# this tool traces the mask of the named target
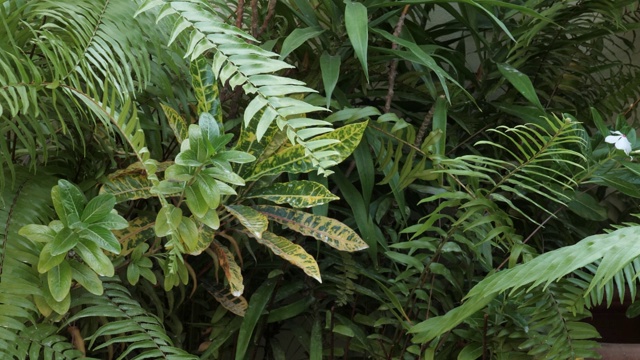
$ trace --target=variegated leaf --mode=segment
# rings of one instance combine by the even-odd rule
[[[161,106],[170,126],[174,133],[178,142],[182,144],[182,141],[188,137],[188,124],[180,114],[175,110],[167,105],[161,104]]]
[[[229,283],[232,295],[237,297],[241,295],[244,290],[243,279],[240,268],[236,262],[232,253],[224,246],[217,241],[215,239],[212,244],[220,266],[222,268]]]
[[[236,150],[246,152],[257,157],[255,162],[244,164],[239,164],[234,167],[235,171],[244,178],[247,175],[252,173],[257,163],[262,161],[271,155],[280,148],[283,144],[287,142],[287,138],[285,133],[280,131],[274,122],[271,125],[259,142],[256,135],[257,121],[252,121],[247,127],[243,127],[235,149]],[[263,112],[258,112],[257,116],[260,117]]]
[[[322,216],[314,215],[297,210],[282,207],[261,205],[253,207],[257,210],[267,216],[269,219],[287,226],[291,229],[307,236],[311,236],[339,250],[352,252],[368,248],[368,245],[350,228],[337,220]]]
[[[219,95],[218,85],[213,72],[211,65],[208,60],[203,57],[200,57],[191,63],[190,71],[192,80],[192,84],[197,102],[197,110],[198,114],[209,113],[214,116],[217,122],[221,124],[222,122],[222,114]]]
[[[262,161],[256,161],[257,164],[250,175],[245,177],[248,181],[255,180],[268,175],[278,175],[284,172],[293,173],[305,173],[315,170],[317,167],[307,153],[305,148],[300,144],[283,149]],[[333,154],[321,158],[323,162],[327,162],[340,163],[353,152],[359,143],[363,133],[367,126],[367,121],[364,122],[347,125],[328,133],[316,137],[309,141],[309,143],[319,144],[328,143],[314,148],[314,153],[319,154],[329,152]],[[336,140],[340,142],[333,142]]]
[[[194,247],[188,249],[188,254],[196,256],[200,254],[210,246],[214,238],[215,234],[213,230],[208,227],[204,226],[200,226],[198,235],[197,242]]]
[[[260,237],[264,231],[266,231],[268,225],[268,221],[266,217],[259,212],[250,207],[241,205],[229,205],[223,207],[233,216],[246,228],[256,237]]]
[[[256,197],[264,199],[280,204],[286,203],[295,208],[305,208],[322,205],[334,200],[340,199],[333,194],[325,187],[321,184],[313,181],[303,180],[298,180],[285,183],[276,183],[264,188],[256,189],[249,192],[246,196],[248,198],[254,198]]]
[[[288,261],[292,264],[300,268],[308,275],[320,282],[322,282],[319,268],[317,263],[313,257],[309,254],[300,246],[281,236],[279,236],[270,232],[264,232],[261,238],[255,238],[259,243],[266,246],[276,255]]]
[[[123,230],[113,231],[114,234],[120,243],[122,247],[120,254],[120,256],[126,256],[130,253],[140,244],[150,239],[155,237],[154,227],[155,223],[151,218],[143,216],[129,221],[129,226]]]
[[[100,194],[108,193],[114,195],[118,203],[131,200],[149,198],[155,196],[150,191],[153,185],[147,178],[144,168],[141,163],[137,162],[122,170],[119,170],[108,176],[108,180],[103,185],[100,190]]]
[[[245,298],[241,296],[236,297],[227,290],[221,286],[210,282],[205,280],[206,281],[202,281],[202,285],[224,308],[235,314],[239,316],[244,317],[248,304]]]

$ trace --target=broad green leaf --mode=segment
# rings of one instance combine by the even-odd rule
[[[527,75],[521,72],[517,69],[508,64],[498,63],[497,65],[500,72],[524,97],[539,108],[542,109],[543,107],[539,100],[534,87],[531,81]]]
[[[200,186],[187,186],[185,190],[186,203],[192,213],[198,217],[201,217],[205,215],[209,209],[209,207],[203,195],[200,191]]]
[[[114,210],[100,220],[91,225],[99,226],[107,229],[114,230],[119,230],[126,229],[129,225],[128,221],[121,216],[117,214]]]
[[[111,261],[104,253],[94,242],[81,238],[75,248],[75,250],[85,263],[99,275],[102,276],[110,277],[114,275],[114,267]]]
[[[221,285],[214,284],[206,280],[202,280],[201,284],[223,307],[238,316],[243,317],[245,316],[246,311],[248,304],[245,298],[241,296],[237,297],[232,294],[227,290],[220,286]]]
[[[314,27],[298,28],[294,29],[285,39],[283,43],[280,51],[280,55],[279,59],[282,60],[284,59],[292,52],[307,41],[322,34],[325,30],[318,26],[312,26]]]
[[[176,164],[186,166],[198,167],[203,165],[203,162],[206,157],[206,145],[202,141],[198,142],[194,141],[194,143],[197,150],[198,143],[201,147],[199,150],[202,155],[199,160],[198,153],[192,149],[188,149],[184,151],[182,151],[176,156],[175,161]],[[192,143],[190,140],[190,144]]]
[[[306,297],[280,307],[275,309],[270,309],[267,319],[267,323],[278,323],[297,316],[308,310],[313,303],[314,299]]]
[[[69,182],[61,179],[56,186],[53,187],[51,193],[54,207],[60,220],[67,226],[72,225],[80,221],[80,215],[86,204],[86,199],[83,193],[76,186]]]
[[[51,252],[52,243],[47,243],[43,248],[40,253],[37,267],[40,274],[45,273],[65,260],[67,253],[63,253],[53,256]]]
[[[29,225],[24,226],[19,230],[18,234],[25,237],[30,240],[35,242],[48,243],[54,240],[56,232],[48,226],[44,225],[29,224]]]
[[[307,236],[311,236],[339,250],[351,252],[366,249],[368,246],[352,229],[337,220],[322,216],[314,215],[297,210],[273,206],[255,206],[254,208],[266,215],[269,219],[287,226],[291,229]]]
[[[213,145],[217,143],[217,138],[221,137],[221,130],[218,124],[211,114],[205,112],[200,114],[199,120],[199,124],[202,134],[204,140],[208,147],[208,155],[213,155],[217,149]]]
[[[81,230],[78,234],[81,238],[85,239],[94,243],[101,248],[105,250],[115,254],[119,254],[121,250],[120,244],[114,234],[109,230],[100,226],[94,225],[89,226],[85,229]]]
[[[71,267],[67,261],[63,261],[58,265],[49,270],[47,274],[47,279],[49,287],[50,292],[52,296],[55,300],[59,302],[63,300],[69,293],[71,285],[72,278],[72,274]]]
[[[117,203],[132,200],[149,198],[155,196],[150,192],[153,185],[147,178],[145,173],[140,163],[136,163],[123,170],[119,170],[108,176],[107,180],[102,186],[100,190],[100,194],[110,194],[115,196]]]
[[[56,256],[61,254],[65,254],[70,250],[75,247],[79,239],[78,235],[70,229],[65,227],[64,229],[57,234],[54,239],[50,244],[50,252],[52,256]]]
[[[217,154],[214,158],[215,160],[226,161],[233,163],[243,164],[255,161],[256,157],[252,155],[245,152],[234,150],[229,150]]]
[[[257,242],[268,247],[274,254],[286,260],[292,264],[300,268],[308,275],[321,283],[321,275],[317,263],[313,257],[304,250],[301,246],[296,244],[285,238],[269,232],[264,232],[261,237],[256,237]]]
[[[339,78],[340,73],[341,59],[340,55],[329,55],[325,50],[320,58],[320,66],[325,93],[326,101],[326,107],[329,108],[331,101],[331,97]]]
[[[164,104],[160,104],[166,117],[169,124],[175,135],[178,142],[181,143],[188,137],[188,127],[186,122],[182,116],[178,112],[172,108]]]
[[[219,265],[223,270],[229,284],[231,292],[234,296],[241,296],[244,290],[243,279],[240,268],[236,262],[232,253],[225,246],[214,240],[212,244],[215,252],[218,258]]]
[[[182,220],[182,210],[170,204],[168,204],[161,209],[158,213],[155,224],[155,232],[158,237],[163,237],[176,232],[179,225]]]
[[[260,238],[265,230],[266,232],[268,225],[268,221],[266,217],[259,212],[250,207],[241,205],[229,205],[224,208],[234,217],[248,230],[256,237]]]
[[[307,208],[322,205],[334,200],[340,199],[333,194],[325,187],[317,182],[305,180],[298,180],[285,183],[275,183],[267,187],[253,190],[246,195],[247,198],[254,198],[256,197],[264,199],[280,204],[286,203],[295,208]]]
[[[202,217],[200,217],[197,219],[213,230],[217,230],[219,228],[220,224],[220,220],[218,215],[216,209],[210,208],[208,212]]]
[[[209,248],[215,236],[215,232],[209,227],[203,227],[198,229],[197,240],[196,244],[194,246],[187,249],[189,255],[193,255],[196,256],[200,254],[208,248]]]
[[[187,166],[175,164],[170,166],[166,169],[164,174],[165,180],[168,180],[172,182],[190,182],[193,178],[193,174],[195,173],[194,168]]]
[[[48,281],[44,281],[44,287],[42,294],[47,306],[49,307],[58,314],[62,315],[66,314],[69,310],[71,302],[70,292],[68,292],[65,298],[60,301],[54,299],[50,290],[48,287]]]
[[[209,209],[213,209],[217,208],[220,202],[220,197],[221,193],[219,188],[218,183],[214,178],[210,176],[205,173],[201,172],[196,176],[196,182],[192,186],[198,187],[200,192],[209,208]]]
[[[200,236],[197,227],[195,223],[191,218],[183,217],[178,227],[178,232],[180,239],[183,243],[186,249],[189,253],[195,250],[198,245]]]
[[[116,199],[114,195],[110,194],[101,194],[90,200],[82,212],[81,221],[87,224],[94,223],[102,219],[108,215],[116,204]]]
[[[278,175],[284,172],[293,173],[305,173],[315,170],[316,168],[302,145],[296,145],[284,149],[263,160],[259,160],[251,175],[246,180],[256,180],[263,176],[274,175]],[[312,140],[338,140],[339,142],[318,148],[314,151],[319,152],[331,151],[329,152],[336,152],[326,158],[337,163],[342,161],[352,153],[360,141],[368,122],[367,121],[344,126],[329,133],[317,137]]]
[[[260,317],[264,311],[271,297],[277,281],[274,279],[268,279],[261,285],[251,297],[249,301],[249,305],[239,331],[235,356],[235,360],[244,360],[254,329]]]
[[[127,279],[128,282],[132,285],[136,285],[138,282],[140,278],[140,270],[137,264],[133,262],[131,262],[127,267],[126,275]]]
[[[93,270],[84,264],[74,260],[69,260],[72,272],[72,278],[85,288],[85,289],[93,294],[98,295],[102,295],[103,289],[102,282]]]
[[[204,173],[213,177],[214,178],[223,182],[235,185],[244,186],[246,181],[241,177],[235,173],[229,170],[219,167],[211,167],[204,170]]]
[[[350,0],[346,0],[345,17],[345,24],[348,37],[360,62],[368,83],[369,80],[367,54],[368,42],[368,22],[369,24],[367,9],[362,3],[354,2]]]
[[[597,200],[590,195],[586,193],[581,192],[577,192],[571,200],[567,205],[570,210],[581,217],[588,220],[597,221],[603,221],[608,218],[607,213],[607,208],[599,204]]]

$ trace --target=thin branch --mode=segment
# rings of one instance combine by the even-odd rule
[[[384,108],[384,112],[387,113],[390,111],[391,104],[394,93],[394,89],[395,79],[397,74],[397,70],[398,60],[394,58],[391,62],[389,66],[388,91],[387,94]],[[397,37],[400,35],[403,26],[404,20],[411,5],[405,5],[396,25],[393,35]],[[397,43],[393,42],[391,48],[392,50],[396,50],[398,46]]]
[[[275,9],[277,2],[277,0],[269,0],[268,6],[267,13],[262,25],[261,26],[256,35],[256,38],[260,37],[266,30],[272,19],[275,14]]]
[[[251,0],[251,10],[252,14],[251,21],[251,35],[255,38],[257,37],[258,25],[258,16],[259,18],[257,0]]]
[[[238,0],[238,3],[236,11],[236,27],[241,29],[242,27],[244,12],[244,0]]]

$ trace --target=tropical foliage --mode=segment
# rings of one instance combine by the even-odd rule
[[[592,307],[637,295],[640,250],[636,247],[639,166],[634,158],[640,79],[633,57],[633,40],[640,21],[637,1],[382,1],[294,0],[272,1],[169,0],[47,1],[0,0],[0,207],[0,354],[6,359],[144,359],[249,359],[580,358],[596,356],[598,330],[587,322]]]

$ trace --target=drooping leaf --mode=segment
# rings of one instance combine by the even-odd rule
[[[47,243],[53,241],[56,236],[56,232],[48,226],[44,225],[31,224],[23,226],[19,231],[18,234],[27,238],[32,241],[37,242]]]
[[[308,275],[320,282],[322,282],[319,268],[317,263],[313,257],[309,254],[300,246],[283,237],[267,231],[262,234],[262,237],[256,237],[257,242],[268,247],[274,254],[286,260],[292,264],[300,268]]]
[[[244,290],[243,279],[240,268],[236,262],[232,253],[225,246],[214,240],[212,244],[218,259],[220,267],[222,268],[229,283],[231,293],[235,296],[241,296]]]
[[[226,309],[238,316],[244,317],[248,306],[248,304],[245,298],[241,296],[235,296],[227,290],[221,286],[210,282],[211,281],[204,280],[200,282],[204,288]]]
[[[187,123],[181,115],[177,111],[170,107],[162,103],[161,106],[170,126],[174,133],[178,142],[181,143],[188,137],[188,127]]]
[[[537,95],[534,87],[531,81],[528,76],[512,66],[507,64],[499,63],[497,65],[500,72],[524,97],[539,108],[542,109],[543,107]]]
[[[281,60],[285,59],[288,55],[308,40],[318,36],[326,31],[319,26],[313,26],[315,27],[298,28],[294,29],[285,39],[282,45],[279,58]]]
[[[339,79],[341,62],[341,57],[338,55],[330,55],[324,51],[320,58],[320,65],[325,93],[326,99],[326,107],[329,108],[331,101],[331,97]]]
[[[261,206],[254,206],[254,208],[267,216],[269,219],[287,226],[291,229],[307,236],[311,236],[318,240],[322,241],[339,250],[352,252],[366,249],[368,246],[352,229],[337,220],[322,216],[314,215],[297,210],[273,206]]]
[[[262,198],[280,204],[286,203],[295,208],[307,208],[322,205],[334,200],[340,199],[333,194],[325,187],[317,182],[305,180],[297,180],[285,183],[275,183],[270,186],[253,190],[246,194],[246,198]]]
[[[271,298],[274,289],[277,282],[273,279],[268,279],[261,285],[251,297],[249,301],[249,305],[243,320],[238,336],[235,360],[243,360],[244,358],[255,327],[267,304]]]
[[[268,226],[268,221],[266,217],[259,212],[250,207],[242,205],[229,205],[224,208],[233,216],[246,228],[256,237],[260,237],[267,228]]]

